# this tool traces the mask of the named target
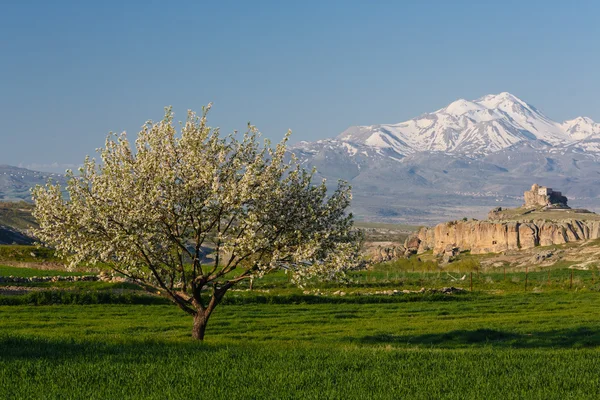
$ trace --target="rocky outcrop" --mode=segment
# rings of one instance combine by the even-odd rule
[[[419,237],[415,236],[410,236],[405,240],[404,247],[406,250],[406,255],[415,254],[416,254],[419,248],[421,240]]]
[[[586,221],[574,220],[552,221],[535,220],[530,222],[500,221],[456,221],[440,224],[432,228],[422,228],[415,237],[414,241],[419,241],[418,254],[432,249],[435,255],[441,255],[445,254],[448,248],[458,247],[461,251],[469,250],[472,254],[497,253],[509,250],[527,249],[537,247],[600,238],[600,221]]]
[[[377,263],[382,262],[393,261],[405,257],[407,254],[406,249],[403,245],[392,246],[379,246],[371,251],[371,260]],[[416,254],[416,248],[415,251]]]
[[[460,252],[460,250],[458,247],[450,246],[450,245],[446,247],[442,256],[442,263],[446,264],[452,262],[455,258]]]

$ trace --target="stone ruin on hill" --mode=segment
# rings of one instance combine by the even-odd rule
[[[567,204],[568,200],[560,191],[555,191],[551,188],[534,184],[529,191],[524,191],[524,196],[525,202],[522,207],[527,210],[522,215],[538,210],[572,210]],[[501,207],[497,207],[488,212],[488,220],[493,221],[508,219],[514,219],[513,210]],[[588,210],[579,209],[571,211],[589,213]]]
[[[525,202],[524,207],[529,208],[536,208],[540,207],[553,208],[570,208],[567,204],[568,199],[559,191],[555,191],[551,188],[540,186],[537,184],[533,184],[530,191],[525,191],[524,194]]]

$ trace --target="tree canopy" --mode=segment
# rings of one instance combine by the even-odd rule
[[[103,262],[111,266],[116,272],[158,289],[183,310],[194,317],[193,336],[202,341],[209,316],[228,290],[242,280],[259,277],[276,270],[286,269],[296,284],[308,279],[336,279],[358,263],[358,234],[353,229],[352,215],[347,212],[351,197],[350,187],[342,181],[330,196],[324,182],[313,184],[314,171],[306,171],[286,149],[289,132],[275,148],[267,141],[261,144],[259,131],[251,125],[243,136],[235,133],[222,137],[218,129],[210,128],[205,121],[210,104],[199,117],[191,111],[178,133],[175,127],[172,110],[168,108],[162,122],[146,122],[132,148],[125,133],[108,135],[104,149],[98,149],[101,163],[87,156],[78,174],[67,171],[67,197],[60,186],[50,183],[33,189],[34,215],[40,224],[35,234],[46,245],[53,247],[73,264]]]

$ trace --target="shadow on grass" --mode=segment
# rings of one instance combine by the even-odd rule
[[[236,293],[223,299],[222,305],[271,304],[373,304],[419,302],[445,302],[470,301],[483,296],[471,293],[447,294],[425,292],[427,293],[414,293],[390,296],[391,295],[370,295],[328,296],[297,294],[273,295],[249,294],[240,295]],[[108,290],[117,289],[130,289],[137,286],[118,286],[111,284],[103,290],[47,290],[30,292],[26,294],[10,295],[0,295],[0,305],[16,306],[27,305],[39,305],[70,304],[84,305],[93,304],[133,304],[156,305],[171,304],[170,300],[164,297],[152,296],[136,291],[117,293],[113,293]],[[82,283],[98,285],[98,282],[79,282]],[[31,284],[27,286],[42,285],[40,284]]]
[[[177,357],[184,353],[195,352],[209,353],[221,350],[222,346],[209,345],[199,342],[170,343],[157,341],[147,341],[116,343],[44,339],[18,336],[0,336],[0,360],[23,359],[55,359],[90,358],[112,357],[122,362],[138,363],[141,358],[152,359],[172,356]]]
[[[517,333],[492,329],[456,330],[444,333],[428,334],[414,336],[408,335],[402,336],[390,334],[382,334],[366,336],[357,339],[360,343],[365,344],[420,345],[444,348],[457,348],[487,346],[503,348],[587,348],[600,346],[600,330],[586,327],[546,331],[535,331],[528,333]]]
[[[266,304],[370,304],[393,303],[424,302],[444,302],[471,301],[475,298],[482,298],[479,294],[466,292],[452,295],[447,294],[426,292],[427,293],[414,293],[398,295],[363,295],[335,296],[304,295],[294,294],[269,296],[263,295],[231,296],[223,298],[222,304],[227,305]]]

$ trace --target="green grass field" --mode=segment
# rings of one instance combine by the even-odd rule
[[[108,305],[0,307],[0,398],[241,398],[424,398],[595,398],[600,388],[597,370],[600,365],[600,318],[596,311],[600,296],[596,293],[554,293],[549,294],[469,295],[457,301],[423,301],[382,304],[263,304],[225,305],[217,310],[210,324],[206,343],[193,343],[189,337],[191,320],[173,306]]]
[[[377,265],[373,270],[352,272],[345,283],[310,283],[304,288],[295,288],[284,273],[273,274],[255,282],[251,291],[246,283],[229,292],[210,320],[205,344],[191,340],[191,318],[174,306],[130,283],[94,282],[51,282],[20,284],[34,291],[24,295],[0,295],[0,345],[0,399],[223,399],[399,399],[530,399],[597,398],[600,391],[600,312],[600,283],[597,269],[572,271],[564,261],[553,267],[507,268],[479,269],[478,258],[467,254],[443,271],[424,257]],[[0,266],[0,276],[44,276],[72,274],[62,269],[46,270]],[[432,292],[386,295],[381,291],[438,288],[447,286],[463,287],[465,292],[449,295]],[[26,256],[30,252],[12,249],[17,258]]]
[[[62,270],[52,269],[23,268],[18,267],[0,265],[0,276],[11,276],[28,277],[39,276],[37,277],[45,276],[79,276],[86,275],[86,273],[82,272]]]
[[[397,296],[389,303],[379,303],[375,296],[370,303],[353,302],[353,297],[345,298],[343,303],[297,304],[226,304],[218,308],[210,322],[206,343],[193,343],[190,337],[191,319],[172,305],[90,305],[0,306],[0,398],[295,398],[513,398],[595,398],[600,390],[600,379],[596,371],[600,365],[600,317],[597,312],[600,294],[594,291],[582,292],[553,291],[548,293],[468,294],[438,300],[423,298],[408,302]]]

